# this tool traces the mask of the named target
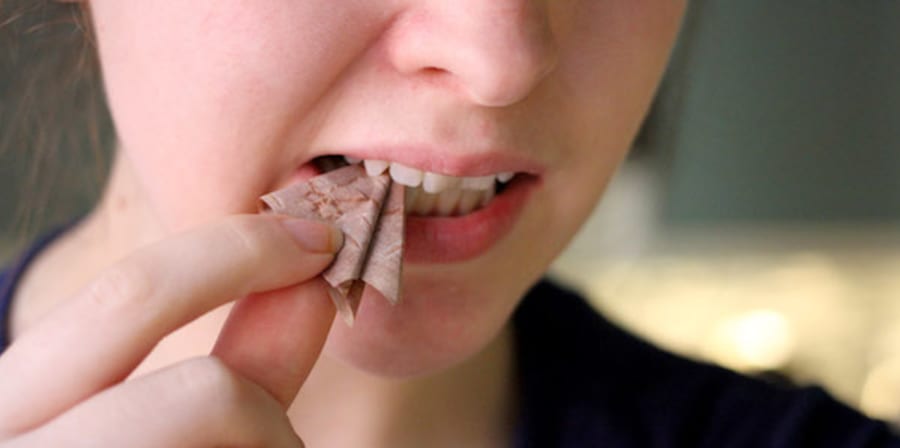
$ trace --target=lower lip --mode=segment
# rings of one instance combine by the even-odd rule
[[[406,215],[404,261],[414,263],[447,263],[467,261],[484,254],[507,235],[515,223],[532,192],[539,185],[539,178],[527,176],[512,181],[506,189],[483,208],[467,215],[455,217],[431,217]]]

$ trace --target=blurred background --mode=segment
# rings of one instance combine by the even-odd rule
[[[667,78],[630,159],[620,171],[596,213],[554,268],[555,275],[590,295],[605,315],[671,350],[747,372],[794,383],[823,385],[834,395],[874,416],[900,423],[900,31],[900,3],[887,1],[716,1],[694,2]]]
[[[799,384],[821,384],[837,397],[873,416],[900,423],[900,31],[900,2],[880,0],[865,1],[695,0],[654,108],[636,143],[634,154],[621,170],[594,216],[553,269],[554,275],[588,294],[604,314],[665,348],[739,370]],[[89,141],[109,141],[107,122],[95,136],[75,136],[60,142],[54,170],[35,154],[13,150],[0,153],[0,262],[4,264],[34,234],[84,212],[100,189],[104,166],[91,151],[70,150]],[[42,50],[10,51],[0,40],[0,124],[20,119],[24,109],[7,101],[16,59]]]

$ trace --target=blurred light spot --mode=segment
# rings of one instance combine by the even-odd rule
[[[863,387],[860,405],[864,412],[874,417],[896,422],[900,421],[900,372],[900,355],[886,360],[872,369],[867,377]]]
[[[705,345],[704,352],[715,361],[732,368],[740,370],[773,370],[783,366],[789,361],[793,354],[795,346],[795,338],[790,323],[782,314],[772,310],[755,310],[724,319],[715,326],[712,336]]]

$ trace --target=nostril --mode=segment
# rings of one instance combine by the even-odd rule
[[[429,66],[430,67],[425,67],[421,70],[423,75],[430,75],[435,76],[440,75],[446,73],[446,70],[437,67]]]
[[[419,69],[415,76],[419,79],[429,83],[439,83],[452,77],[450,72],[444,69],[434,66],[429,66]]]

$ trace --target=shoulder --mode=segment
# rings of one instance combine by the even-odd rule
[[[884,423],[868,419],[838,402],[818,388],[797,389],[777,387],[715,366],[694,361],[663,351],[621,329],[598,314],[580,296],[543,281],[526,296],[516,314],[517,353],[523,397],[522,446],[582,446],[599,443],[621,446],[757,447],[761,446],[820,447],[900,447],[900,439],[893,439]]]
[[[0,270],[0,353],[4,352],[9,341],[8,330],[9,312],[11,307],[11,303],[15,285],[15,269],[11,268],[4,268]]]
[[[9,342],[9,316],[17,286],[24,273],[40,253],[57,238],[78,222],[80,217],[62,225],[56,227],[45,233],[31,243],[8,267],[0,269],[0,354],[4,351]]]

